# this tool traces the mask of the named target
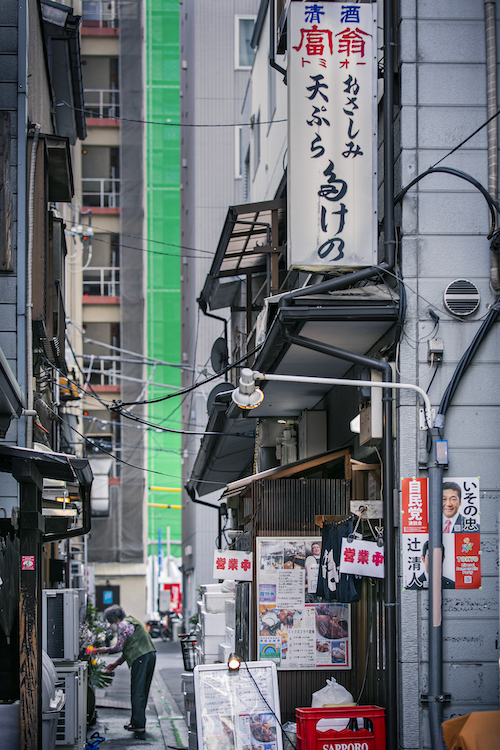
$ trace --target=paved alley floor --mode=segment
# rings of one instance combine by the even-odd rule
[[[157,651],[157,661],[146,713],[146,740],[136,740],[133,734],[123,728],[130,720],[130,671],[125,663],[116,670],[112,685],[104,690],[98,690],[96,695],[97,713],[97,721],[94,727],[89,728],[86,741],[93,743],[92,737],[96,732],[106,740],[100,746],[100,750],[111,750],[116,747],[124,750],[143,747],[153,747],[159,750],[175,750],[188,747],[188,734],[182,710],[181,676],[183,667],[180,644],[154,640]],[[105,658],[111,662],[116,656]]]

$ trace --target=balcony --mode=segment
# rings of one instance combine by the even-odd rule
[[[82,177],[82,200],[84,206],[108,209],[118,209],[120,202],[120,180],[116,178],[96,178]]]
[[[119,268],[111,267],[95,267],[93,266],[84,270],[83,275],[83,296],[95,297],[116,298],[117,302],[120,295],[120,272]]]
[[[83,27],[105,29],[117,29],[119,25],[118,4],[117,0],[83,0],[82,5],[82,15]]]
[[[87,119],[93,120],[94,118],[114,120],[120,117],[120,92],[115,89],[86,89],[84,91],[85,111]],[[95,123],[98,124],[106,124],[104,123]]]
[[[115,359],[107,359],[94,357],[90,356],[83,359],[83,369],[86,374],[86,383],[88,383],[97,390],[119,390],[120,383],[119,382],[121,373],[120,362]],[[84,390],[89,390],[87,384]]]

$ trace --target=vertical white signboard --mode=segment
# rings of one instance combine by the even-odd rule
[[[368,266],[377,263],[377,37],[376,4],[322,3],[292,2],[288,22],[288,242],[290,267],[315,270]]]

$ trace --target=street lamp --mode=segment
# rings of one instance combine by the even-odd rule
[[[425,391],[417,385],[405,383],[336,378],[326,378],[307,376],[294,376],[262,373],[248,368],[242,368],[238,387],[232,393],[232,399],[241,409],[254,409],[264,400],[264,394],[256,385],[256,381],[262,380],[301,383],[308,383],[343,386],[360,386],[399,389],[408,389],[417,392],[424,401],[426,428],[430,429],[432,425],[432,420],[430,399]]]

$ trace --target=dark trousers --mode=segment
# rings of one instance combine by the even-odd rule
[[[132,708],[131,725],[138,729],[144,729],[146,721],[145,714],[148,698],[151,683],[156,661],[156,652],[150,652],[134,660],[131,669],[131,704]]]

